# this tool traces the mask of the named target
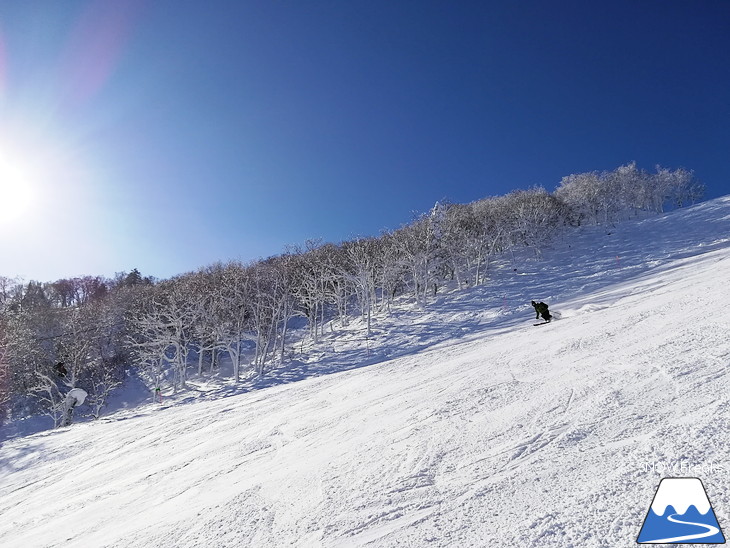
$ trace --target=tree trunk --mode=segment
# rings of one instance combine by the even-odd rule
[[[281,339],[280,356],[280,360],[282,364],[284,363],[285,351],[285,341],[287,330],[288,321],[287,318],[288,313],[285,313],[284,316],[282,330]]]
[[[198,352],[198,376],[202,376],[203,364],[203,358],[205,349],[202,343],[199,347]]]
[[[240,332],[235,343],[236,347],[235,354],[234,369],[235,381],[237,384],[240,380],[240,359],[241,349]]]
[[[371,336],[371,311],[372,307],[369,299],[368,297],[367,308],[367,337],[370,338]]]

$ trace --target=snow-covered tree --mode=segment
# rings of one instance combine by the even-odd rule
[[[221,327],[218,332],[220,341],[231,359],[236,382],[240,381],[242,359],[243,341],[247,336],[250,326],[251,310],[254,305],[252,297],[253,291],[250,278],[242,264],[235,262],[231,262],[225,266],[221,278],[220,296],[221,307],[220,311]]]
[[[373,238],[360,238],[343,243],[343,249],[346,260],[342,270],[342,277],[349,282],[354,289],[362,318],[366,324],[366,336],[371,337],[372,314],[377,297],[376,279],[377,275],[378,255],[379,248],[377,240]]]
[[[542,188],[536,187],[526,191],[515,191],[507,195],[505,206],[509,211],[509,237],[514,245],[531,247],[539,257],[545,244],[551,240],[557,230],[566,223],[566,208],[560,200]]]
[[[696,179],[693,172],[682,168],[671,170],[660,166],[656,166],[656,190],[655,203],[659,212],[663,211],[663,207],[666,201],[676,207],[682,207],[685,205],[695,203],[703,196],[705,189],[704,185]]]
[[[663,212],[667,205],[680,206],[697,201],[702,195],[704,190],[703,184],[696,180],[692,172],[682,168],[671,170],[657,166],[655,175],[639,169],[634,161],[609,172],[593,172],[570,175],[563,178],[554,195],[570,206],[580,221],[596,224],[611,224],[640,211]]]
[[[395,296],[405,287],[407,272],[407,267],[400,254],[398,242],[394,232],[383,232],[380,237],[375,240],[376,276],[376,285],[379,289],[380,295],[380,301],[376,308],[381,311],[390,312]]]
[[[411,288],[416,304],[421,307],[425,307],[428,302],[429,292],[435,282],[434,274],[438,265],[437,256],[438,247],[436,238],[440,219],[436,219],[429,214],[423,214],[409,224],[402,227],[393,233],[393,241],[399,252],[402,261],[409,274]]]
[[[320,241],[311,240],[306,242],[305,249],[292,248],[293,269],[292,292],[298,303],[297,313],[307,318],[310,337],[316,344],[323,331],[326,305],[332,294],[329,284],[333,273],[333,266],[328,257],[330,250],[322,245]]]

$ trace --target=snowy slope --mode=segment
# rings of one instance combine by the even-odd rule
[[[329,546],[530,546],[551,547],[632,546],[662,476],[696,476],[702,479],[720,524],[730,530],[729,472],[730,420],[730,196],[656,218],[620,225],[609,235],[599,228],[582,229],[577,238],[557,244],[544,260],[498,271],[490,284],[440,300],[424,315],[404,311],[380,322],[380,337],[364,355],[361,343],[334,336],[321,344],[339,345],[341,369],[353,368],[353,356],[376,364],[325,375],[314,363],[302,367],[301,381],[218,399],[164,408],[148,406],[98,422],[6,441],[0,450],[0,545],[4,547],[55,546]],[[534,327],[530,298],[545,300],[564,317],[549,325]],[[336,369],[337,358],[326,359],[326,372]]]

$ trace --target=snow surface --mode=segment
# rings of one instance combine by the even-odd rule
[[[377,321],[374,341],[363,341],[359,322],[329,334],[316,346],[302,347],[298,365],[248,382],[245,393],[215,389],[187,405],[149,404],[120,411],[106,419],[6,440],[0,451],[0,546],[187,547],[199,546],[450,547],[482,546],[599,547],[633,546],[661,477],[694,476],[702,478],[721,527],[729,512],[727,448],[730,444],[730,305],[730,196],[655,218],[622,224],[614,229],[583,228],[548,252],[543,261],[500,266],[488,285],[440,297],[425,313],[403,308]],[[547,301],[563,318],[536,328],[530,299]]]

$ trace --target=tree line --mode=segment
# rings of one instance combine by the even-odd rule
[[[313,241],[286,249],[283,254],[245,264],[237,261],[218,263],[162,281],[143,276],[136,270],[109,278],[87,276],[44,283],[0,277],[0,418],[45,412],[60,425],[63,395],[76,386],[88,391],[91,413],[97,418],[111,392],[122,383],[130,367],[144,369],[156,385],[183,391],[189,376],[213,373],[223,356],[231,361],[235,382],[245,376],[260,375],[287,362],[287,346],[294,343],[287,332],[296,316],[306,322],[308,339],[317,344],[327,322],[345,326],[354,318],[362,318],[364,335],[369,338],[374,316],[389,312],[396,299],[407,299],[424,308],[447,286],[460,288],[482,284],[488,277],[493,260],[526,248],[538,258],[559,230],[586,224],[613,224],[644,212],[661,212],[668,207],[679,207],[700,200],[704,189],[689,170],[657,168],[654,174],[639,169],[632,163],[608,172],[581,173],[564,177],[554,193],[537,187],[463,204],[440,203],[401,227],[374,237],[356,238],[336,244]]]

